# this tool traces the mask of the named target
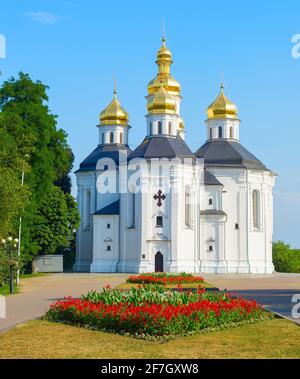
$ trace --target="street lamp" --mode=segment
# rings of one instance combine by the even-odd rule
[[[18,256],[20,259],[21,249],[21,241],[22,223],[22,218],[20,215],[19,219],[19,223],[18,244]],[[22,171],[21,182],[21,186],[25,185],[24,184],[25,168],[25,162],[23,165]],[[17,277],[16,281],[17,285],[19,285],[20,279],[20,271],[18,268],[17,273]],[[27,154],[25,154],[25,159],[26,161],[29,157],[29,155]]]
[[[12,255],[13,251],[17,250],[18,239],[17,238],[13,239],[10,235],[7,239],[8,240],[2,239],[1,242],[2,244],[7,257],[8,257],[9,273],[9,283],[10,293],[12,294],[14,291],[14,283],[13,272],[13,268],[16,264],[16,263],[13,259]]]

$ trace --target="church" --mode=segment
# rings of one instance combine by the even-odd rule
[[[273,191],[276,175],[240,143],[240,123],[237,106],[225,96],[223,84],[215,100],[208,106],[206,123],[207,137],[203,145],[193,152],[185,142],[186,127],[180,114],[181,92],[180,84],[171,74],[172,55],[163,37],[162,44],[157,54],[158,73],[148,85],[145,137],[139,146],[132,151],[129,146],[129,116],[119,101],[116,88],[111,102],[101,113],[98,127],[99,141],[97,146],[80,165],[76,173],[78,192],[77,199],[81,220],[77,233],[76,258],[73,271],[100,272],[118,272],[135,273],[150,272],[233,273],[272,273]],[[108,189],[103,191],[104,183],[109,183]]]

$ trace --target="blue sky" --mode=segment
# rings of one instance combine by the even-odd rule
[[[132,149],[138,145],[145,135],[146,92],[147,84],[156,74],[155,55],[160,46],[162,18],[165,20],[167,43],[173,54],[172,74],[182,84],[182,115],[186,124],[186,139],[193,152],[205,142],[205,109],[218,94],[221,77],[225,83],[227,96],[238,105],[241,121],[241,143],[279,175],[275,191],[274,206],[274,239],[282,239],[296,247],[300,247],[299,219],[300,201],[300,60],[292,57],[292,36],[300,32],[299,16],[300,4],[298,0],[267,1],[255,0],[247,1],[229,0],[201,1],[153,0],[149,1],[53,0],[0,0],[0,33],[6,37],[6,59],[0,59],[0,83],[21,70],[49,85],[50,109],[59,116],[59,126],[68,132],[68,140],[76,157],[74,168],[97,146],[98,134],[96,127],[99,113],[111,101],[113,88],[113,77],[117,77],[119,98],[130,115],[131,131],[130,140]]]

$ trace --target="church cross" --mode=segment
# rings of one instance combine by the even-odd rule
[[[161,190],[158,190],[157,194],[156,194],[153,196],[154,200],[158,200],[157,205],[159,207],[163,206],[162,205],[162,200],[163,200],[167,197],[164,194],[163,195]]]

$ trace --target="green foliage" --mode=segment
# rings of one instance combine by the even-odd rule
[[[21,260],[18,256],[17,251],[17,246],[12,240],[12,242],[0,245],[0,288],[5,288],[5,284],[9,282],[9,268],[11,265],[14,281],[16,278],[16,276],[18,268],[21,268]]]
[[[46,254],[59,252],[73,243],[74,237],[73,229],[77,228],[79,217],[75,201],[70,194],[71,184],[69,173],[72,168],[74,156],[67,142],[67,134],[61,129],[57,128],[57,117],[51,113],[47,105],[48,97],[46,92],[48,87],[39,81],[33,82],[28,74],[20,73],[17,79],[13,78],[4,82],[0,90],[0,237],[6,237],[8,233],[17,236],[19,216],[22,216],[22,240],[21,251],[25,260],[30,263],[34,255],[41,253]],[[25,180],[23,188],[21,184],[21,172],[25,171]]]
[[[282,241],[278,241],[273,243],[273,262],[275,267],[275,271],[279,272],[296,273],[300,273],[300,250],[290,248],[290,245],[286,244]]]

